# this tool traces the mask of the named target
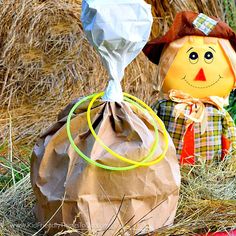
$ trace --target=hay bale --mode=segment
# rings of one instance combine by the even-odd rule
[[[13,100],[14,102],[13,107],[0,107],[1,118],[0,119],[0,143],[6,143],[3,150],[0,150],[0,155],[7,157],[9,149],[9,143],[13,143],[14,148],[13,156],[17,156],[19,158],[24,158],[21,154],[22,147],[26,147],[31,148],[33,144],[40,134],[41,133],[56,120],[58,114],[69,102],[79,97],[104,90],[107,81],[106,76],[106,72],[100,67],[95,67],[90,73],[90,79],[86,80],[82,83],[81,81],[75,81],[71,84],[63,84],[53,90],[53,92],[50,90],[45,92],[40,96],[36,94],[29,96],[27,100],[22,101],[22,96],[17,101]],[[132,74],[132,77],[126,76],[123,82],[123,88],[128,92],[135,95],[147,102],[150,103],[156,95],[153,88],[154,83],[152,80],[152,74],[156,69],[145,57],[144,55],[140,55],[128,68],[130,74]]]
[[[169,28],[169,27],[172,23],[175,16],[177,12],[181,11],[190,10],[188,11],[201,12],[210,15],[216,16],[222,19],[223,20],[225,20],[225,15],[223,11],[224,7],[225,1],[213,0],[206,1],[200,0],[202,1],[196,0],[177,0],[173,1],[161,0],[144,0],[148,3],[152,5],[152,10],[154,21],[153,27],[152,29],[151,38],[155,38],[159,36],[164,34]]]
[[[235,157],[221,162],[213,162],[207,165],[204,163],[191,167],[182,167],[182,179],[181,194],[177,214],[174,225],[160,229],[156,233],[161,236],[174,235],[192,235],[198,233],[204,233],[217,230],[222,231],[236,228],[236,174],[235,170],[236,166]],[[33,214],[33,209],[34,199],[32,192],[28,175],[15,186],[0,194],[0,234],[11,236],[15,236],[32,235],[45,226],[37,224]],[[67,232],[75,232],[77,231],[69,226]]]
[[[10,102],[14,105],[33,97],[36,99],[40,96],[49,91],[54,95],[54,91],[58,89],[62,91],[65,85],[72,86],[75,81],[85,81],[90,76],[93,66],[100,67],[98,56],[88,44],[84,36],[79,18],[81,9],[81,1],[52,0],[47,1],[31,0],[3,0],[0,5],[1,14],[0,19],[1,49],[1,69],[4,76],[0,77],[2,105]]]
[[[61,109],[74,98],[103,90],[105,88],[108,78],[107,74],[101,63],[101,61],[94,49],[89,45],[83,33],[80,20],[81,4],[81,0],[49,0],[45,1],[33,0],[3,0],[0,4],[0,33],[2,40],[0,45],[1,53],[0,58],[1,62],[0,73],[0,97],[1,101],[0,108],[1,112],[0,127],[0,144],[6,142],[13,142],[15,149],[14,155],[18,155],[18,147],[31,145],[42,130],[54,120]],[[125,91],[136,95],[147,102],[151,102],[151,96],[146,96],[147,93],[151,95],[153,91],[153,75],[156,69],[154,65],[147,60],[145,56],[141,54],[129,67],[126,71],[126,76],[123,82],[123,86]],[[12,124],[12,130],[8,129],[10,121]],[[11,140],[9,140],[10,132],[12,133]],[[5,149],[4,156],[7,151]]]
[[[0,98],[2,101],[1,105],[16,106],[20,103],[35,100],[37,100],[46,93],[50,92],[51,96],[56,96],[63,91],[73,86],[78,86],[83,88],[82,92],[79,96],[103,89],[108,79],[107,74],[101,64],[99,57],[89,44],[85,38],[80,21],[81,1],[79,0],[70,1],[66,0],[49,0],[45,1],[33,0],[3,0],[0,4],[0,10],[2,13],[0,17],[0,34],[2,39],[0,47],[1,51],[0,60],[1,60],[0,77]],[[141,65],[141,69],[137,73],[133,73],[134,67],[131,66],[127,71],[127,76],[131,82],[135,81],[138,85],[137,77],[141,76],[146,83],[152,77],[150,67],[154,67],[149,62],[145,62],[145,65]],[[144,60],[140,59],[138,63],[141,64]],[[97,83],[93,83],[96,79]]]
[[[50,91],[52,95],[57,96],[55,92],[55,87],[61,91],[73,85],[75,81],[80,81],[85,93],[89,92],[87,81],[94,80],[94,70],[104,71],[99,75],[103,77],[96,76],[97,80],[107,79],[107,75],[103,68],[97,55],[89,45],[83,33],[80,20],[81,4],[81,0],[2,0],[0,4],[0,31],[1,41],[0,46],[1,52],[0,59],[1,63],[0,72],[0,93],[1,105],[17,105],[32,98],[36,99],[41,96],[46,92]],[[217,0],[205,1],[173,1],[145,0],[153,6],[154,25],[153,26],[152,37],[160,35],[167,31],[177,11],[189,9],[187,10],[199,11],[225,18],[222,9]],[[151,66],[147,66],[144,70],[143,76],[145,79],[152,78],[152,74],[149,70]],[[128,68],[127,76],[131,82],[135,79],[132,72]]]

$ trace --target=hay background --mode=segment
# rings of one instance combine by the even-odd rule
[[[10,163],[10,167],[18,168],[19,163],[24,163],[28,166],[29,158],[34,142],[42,131],[54,122],[59,111],[75,98],[98,91],[104,90],[108,78],[98,56],[87,42],[83,33],[80,20],[81,0],[0,0],[0,7],[0,99],[0,164],[6,164],[1,159],[2,157]],[[0,193],[0,235],[26,235],[16,223],[33,222],[32,207],[33,198],[31,191],[28,177],[24,178],[18,183],[11,168],[6,168],[6,165],[0,165],[0,176],[13,176],[6,186],[14,184],[13,188]],[[170,1],[164,0],[147,0],[152,6],[154,21],[151,38],[164,34],[172,22],[175,14],[181,10],[190,10],[203,12],[209,15],[215,15],[231,24],[235,24],[235,10],[234,1],[226,0],[174,0]],[[157,67],[148,61],[142,53],[128,66],[123,83],[124,91],[135,95],[150,104],[156,100],[158,96],[155,84]],[[202,215],[198,222],[211,228],[212,224],[204,221],[204,212],[206,208],[213,211],[216,205],[210,205],[206,202],[196,202],[201,195],[202,186],[191,187],[188,183],[195,180],[188,175],[182,196],[185,200],[180,206],[177,221],[182,222],[179,228],[190,230],[194,229],[193,218],[189,214],[194,211],[195,203],[200,207],[198,213]],[[230,220],[221,224],[229,227],[228,222],[232,226],[236,224]],[[196,192],[200,191],[199,196],[191,195],[190,189]],[[232,205],[225,202],[224,212]],[[193,200],[187,209],[185,202]],[[31,227],[23,230],[33,232]],[[231,181],[233,186],[235,191],[235,182]],[[236,199],[235,193],[231,199]],[[214,169],[211,178],[215,175]],[[200,223],[195,226],[200,228]]]

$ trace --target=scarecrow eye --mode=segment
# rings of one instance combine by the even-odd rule
[[[213,53],[209,51],[205,53],[204,58],[205,62],[209,64],[213,62],[214,58]]]
[[[198,62],[199,58],[198,54],[196,52],[192,52],[191,54],[190,52],[189,59],[190,63],[195,64]]]

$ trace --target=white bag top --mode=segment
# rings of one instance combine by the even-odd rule
[[[85,33],[90,43],[95,47],[102,59],[104,65],[108,71],[110,79],[109,83],[104,95],[103,100],[108,101],[115,101],[120,102],[123,100],[122,89],[120,83],[124,75],[124,70],[133,59],[138,55],[145,45],[148,40],[151,31],[152,21],[151,6],[142,0],[83,0],[82,5],[82,12],[81,19]]]

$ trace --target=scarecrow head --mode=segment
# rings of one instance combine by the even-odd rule
[[[235,87],[236,75],[236,36],[232,29],[225,23],[213,17],[211,18],[203,14],[199,14],[191,12],[182,12],[177,15],[171,28],[163,37],[151,41],[144,47],[144,52],[152,62],[159,64],[159,82],[162,87],[162,92],[167,93],[172,89],[182,91],[189,94],[194,97],[201,98],[212,96],[227,97],[231,91]]]

